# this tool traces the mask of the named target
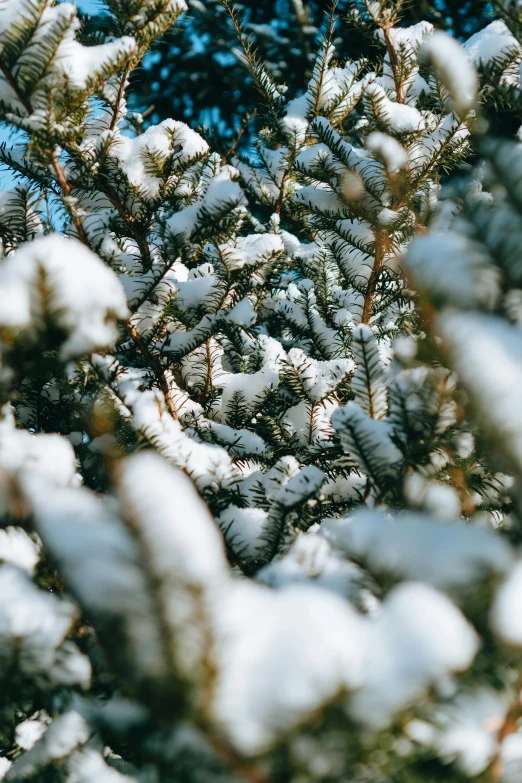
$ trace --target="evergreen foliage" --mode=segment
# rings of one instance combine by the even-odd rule
[[[258,102],[252,83],[241,71],[239,50],[232,45],[227,14],[219,0],[189,0],[187,13],[155,45],[144,69],[136,72],[130,86],[131,93],[141,111],[148,111],[147,122],[152,117],[155,123],[171,116],[183,118],[188,122],[205,127],[212,135],[214,144],[230,146],[241,133],[239,144],[245,148],[251,138]],[[263,62],[279,83],[286,85],[292,94],[306,88],[316,56],[317,41],[325,27],[325,16],[331,11],[331,3],[320,0],[264,0],[260,3],[252,0],[243,0],[236,7],[255,48]],[[402,25],[407,26],[426,20],[464,40],[484,26],[489,17],[493,18],[491,6],[482,0],[447,0],[433,3],[426,0],[411,0],[402,10]],[[379,52],[371,35],[352,20],[336,27],[336,44],[340,52],[349,52],[354,60],[363,57],[378,61]],[[338,0],[337,11],[341,17],[346,18],[351,5],[345,0]],[[95,28],[110,21],[104,15],[94,21]]]
[[[513,0],[499,4],[494,22],[478,3],[478,32],[457,3],[418,19],[420,5],[395,0],[342,4],[319,21],[319,7],[294,4],[277,29],[229,3],[194,5],[188,22],[184,0],[110,0],[103,24],[79,18],[74,4],[49,0],[0,0],[0,121],[15,133],[0,149],[0,161],[17,183],[0,194],[0,780],[59,783],[251,783],[517,782],[522,774],[521,696],[522,264],[522,152],[519,138],[497,126],[521,119],[522,7]],[[240,143],[206,137],[175,112],[147,126],[126,102],[154,43],[182,24],[186,35],[211,21],[207,46],[231,55],[255,90],[255,117]],[[216,101],[196,64],[193,90],[179,79],[193,118]],[[223,98],[224,136],[244,109]],[[190,62],[182,36],[167,56]],[[281,47],[295,34],[289,57],[281,61]],[[442,15],[451,35],[432,26]]]

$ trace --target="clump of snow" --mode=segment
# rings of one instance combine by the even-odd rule
[[[266,528],[268,517],[268,512],[260,508],[239,508],[235,506],[230,506],[222,512],[218,520],[220,526],[226,539],[242,558],[253,559],[257,557],[263,534]]]
[[[183,312],[190,313],[191,310],[196,310],[208,307],[211,311],[215,309],[214,301],[219,298],[220,286],[220,280],[218,276],[213,273],[213,268],[208,264],[191,271],[186,281],[177,281],[176,286],[177,291],[175,303]]]
[[[395,139],[387,134],[379,132],[373,132],[368,137],[366,141],[366,147],[369,151],[383,162],[389,172],[396,172],[405,167],[407,160],[407,153],[403,146]]]
[[[186,588],[202,589],[211,581],[214,585],[227,573],[221,535],[203,500],[199,496],[193,484],[180,470],[175,468],[153,452],[144,452],[122,461],[118,473],[118,484],[124,506],[143,527],[140,531],[141,540],[146,547],[157,575],[166,583],[179,581]],[[182,503],[172,504],[172,497],[182,498]],[[185,524],[185,519],[190,520],[190,524]]]
[[[472,307],[477,304],[490,305],[494,303],[499,289],[499,272],[483,245],[456,231],[434,231],[424,236],[416,237],[410,245],[406,257],[406,262],[415,275],[419,286],[425,290],[435,301],[450,302],[462,307]]]
[[[418,51],[422,43],[434,29],[432,24],[422,21],[407,28],[393,27],[389,29],[388,34],[391,39],[398,63],[402,73],[402,88],[405,95],[405,104],[414,106],[419,96],[423,91],[427,93],[429,89],[424,79],[420,76],[417,61]],[[396,87],[393,69],[390,60],[390,56],[387,51],[384,58],[384,65],[382,75],[375,80],[384,87],[388,95],[396,96]],[[384,32],[379,25],[375,35],[385,45]]]
[[[3,667],[12,666],[15,660],[21,672],[27,675],[47,675],[54,665],[58,649],[76,618],[77,610],[70,601],[60,599],[53,595],[35,587],[30,578],[25,572],[11,565],[3,564],[0,568],[0,661]]]
[[[385,89],[374,81],[366,88],[366,96],[370,99],[375,109],[378,119],[392,131],[398,134],[411,134],[425,129],[425,121],[422,115],[415,107],[402,104],[391,101],[386,94]]]
[[[316,448],[320,449],[329,441],[332,433],[331,420],[331,413],[337,409],[336,403],[327,400],[319,404],[312,406],[309,401],[304,400],[287,409],[284,415],[283,420],[285,427],[289,433],[294,433],[302,445],[312,451]]]
[[[322,361],[307,356],[301,348],[292,348],[288,354],[289,364],[295,369],[304,390],[310,399],[316,402],[324,399],[330,392],[334,391],[342,380],[353,371],[355,366],[352,359],[338,359]]]
[[[350,691],[361,684],[364,650],[364,623],[348,603],[333,594],[302,585],[275,592],[256,584],[239,582],[232,585],[221,619],[224,643],[214,707],[216,718],[226,729],[236,747],[246,754],[257,753],[271,744],[284,732],[296,727],[321,705],[338,695],[343,690]]]
[[[223,248],[227,267],[230,269],[240,269],[246,266],[256,265],[261,263],[276,254],[284,251],[285,247],[283,237],[279,235],[270,233],[254,234],[243,237],[238,237],[235,242]]]
[[[498,450],[520,469],[522,469],[522,419],[520,405],[520,390],[522,383],[522,331],[497,318],[486,315],[445,311],[437,321],[437,328],[451,354],[453,365],[468,393],[485,429]],[[487,373],[485,370],[485,356],[487,356]]]
[[[159,452],[167,461],[185,470],[200,488],[226,486],[233,480],[235,473],[231,458],[225,449],[215,445],[199,443],[188,435],[183,429],[179,421],[174,419],[166,410],[164,397],[158,389],[141,391],[139,387],[141,378],[138,371],[129,370],[119,375],[119,389],[125,405],[132,413],[134,426]],[[96,357],[97,363],[102,364],[103,358]]]
[[[0,468],[11,472],[26,471],[34,471],[45,477],[48,482],[64,486],[73,482],[76,472],[75,455],[71,443],[65,438],[57,434],[33,433],[26,430],[16,428],[10,415],[6,415],[0,422]]]
[[[55,67],[63,72],[68,81],[69,85],[79,90],[83,90],[95,79],[98,74],[103,74],[110,65],[114,65],[135,54],[137,50],[135,39],[129,36],[123,37],[107,43],[94,46],[85,46],[70,37],[63,40],[58,49],[55,62]]]
[[[358,472],[354,472],[349,477],[338,477],[334,479],[327,480],[322,487],[322,493],[326,498],[330,498],[335,502],[362,502],[365,487],[367,479],[365,475]]]
[[[220,170],[210,181],[204,195],[195,203],[185,207],[168,219],[167,224],[172,234],[180,237],[186,241],[190,240],[197,226],[208,221],[208,214],[220,212],[227,208],[233,210],[245,204],[246,200],[240,186],[236,180],[239,173],[237,169],[229,165],[224,165]]]
[[[434,28],[432,24],[426,21],[422,21],[408,27],[392,27],[389,31],[393,46],[397,53],[401,54],[405,57],[412,57],[419,49],[423,42],[432,32]],[[378,29],[375,34],[383,44],[385,42],[383,29]]]
[[[95,494],[83,488],[53,490],[40,481],[34,480],[25,488],[32,504],[36,527],[44,545],[63,570],[69,585],[93,618],[100,617],[104,619],[99,628],[103,631],[108,618],[112,618],[112,624],[123,629],[125,648],[125,659],[128,663],[127,675],[130,681],[144,679],[151,685],[158,679],[165,684],[172,665],[164,660],[153,600],[149,593],[147,575],[143,572],[140,550],[122,523]]]
[[[333,592],[348,598],[356,597],[358,583],[362,580],[362,572],[356,565],[347,561],[328,542],[325,537],[318,535],[317,531],[310,531],[306,533],[301,533],[286,555],[262,568],[256,575],[257,580],[273,588],[281,588],[294,584],[310,584]]]
[[[120,135],[116,143],[111,146],[111,155],[117,159],[119,166],[125,174],[130,184],[137,188],[145,198],[152,199],[157,196],[163,179],[151,172],[150,156],[158,156],[162,161],[171,156],[174,173],[177,167],[184,167],[191,161],[195,161],[209,150],[207,142],[197,133],[182,122],[167,119],[158,125],[151,126],[143,133],[133,138]]]
[[[506,643],[522,647],[522,562],[518,561],[508,574],[506,579],[497,591],[492,608],[492,625]]]
[[[382,728],[389,724],[395,715],[422,695],[430,685],[447,677],[450,673],[462,671],[469,667],[478,649],[478,637],[474,630],[454,604],[446,597],[428,585],[416,582],[409,582],[399,586],[389,594],[380,611],[368,621],[368,640],[364,659],[363,686],[353,694],[350,703],[350,712],[355,719],[374,728]]]
[[[228,380],[222,394],[221,403],[221,415],[225,421],[233,404],[239,399],[243,409],[252,414],[259,410],[268,394],[278,387],[280,380],[278,372],[270,367],[265,367],[255,373],[250,374],[244,373],[234,373]]]
[[[352,518],[324,520],[320,532],[336,547],[358,562],[364,562],[370,571],[400,579],[421,580],[442,589],[461,589],[472,585],[492,574],[503,574],[510,568],[513,556],[509,546],[500,536],[490,529],[468,525],[462,522],[437,522],[422,514],[404,513],[391,517],[375,512],[360,510]]]
[[[40,557],[41,544],[34,539],[24,529],[10,526],[0,530],[0,560],[16,566],[30,573],[33,572]]]
[[[244,428],[236,429],[196,414],[197,430],[198,434],[205,432],[210,432],[217,440],[220,444],[224,446],[235,456],[243,457],[248,455],[251,456],[259,456],[265,454],[267,448],[267,444],[260,436],[248,429]]]
[[[72,751],[88,742],[91,734],[91,729],[85,719],[77,711],[71,710],[57,717],[33,747],[15,760],[9,772],[9,779],[13,781],[21,781],[35,778],[37,775],[41,775],[46,767],[68,757]]]
[[[30,749],[42,737],[46,730],[46,726],[49,721],[48,716],[37,716],[23,721],[16,726],[15,733],[15,740],[17,745],[25,750]]]
[[[423,54],[428,58],[448,91],[452,101],[454,109],[460,114],[464,114],[475,105],[477,97],[478,82],[475,69],[468,58],[469,54],[455,38],[441,31],[437,31],[427,38],[422,47]]]
[[[518,732],[505,737],[500,749],[500,753],[502,768],[502,779],[503,783],[518,783],[522,774],[522,735]]]
[[[424,509],[429,514],[437,519],[451,521],[457,520],[461,512],[461,502],[457,490],[452,486],[439,481],[430,481],[416,471],[412,471],[407,474],[404,484],[404,491],[406,499],[411,507]]]
[[[477,65],[486,66],[496,59],[508,56],[512,53],[518,53],[522,50],[520,45],[503,20],[495,20],[486,27],[469,38],[464,44],[464,48],[470,60]]]
[[[496,691],[489,687],[482,686],[470,692],[460,693],[454,701],[437,709],[434,716],[436,732],[431,743],[439,756],[446,764],[455,761],[466,776],[474,777],[484,771],[493,759],[499,748],[499,733],[509,709],[512,695],[507,692]]]
[[[304,141],[308,128],[309,122],[307,117],[313,106],[310,96],[306,93],[301,96],[293,99],[287,104],[286,111],[284,116],[280,123],[285,134],[291,141],[300,142]]]
[[[4,304],[0,313],[0,327],[35,342],[48,319],[64,332],[64,339],[60,347],[60,355],[64,359],[85,354],[97,349],[111,347],[118,336],[117,321],[126,319],[128,315],[125,293],[116,275],[91,251],[79,242],[53,233],[21,246],[17,252],[0,263],[0,286],[4,293]]]
[[[74,587],[95,612],[108,611],[115,616],[125,616],[127,632],[135,662],[127,664],[142,667],[138,676],[153,676],[160,679],[166,669],[185,681],[189,678],[199,682],[208,651],[209,620],[215,608],[209,604],[218,600],[218,588],[229,577],[221,535],[205,504],[188,478],[152,451],[130,457],[119,464],[115,477],[122,514],[132,529],[136,543],[127,536],[124,529],[93,496],[82,490],[53,502],[52,497],[33,497],[39,528],[44,539],[59,560],[75,567],[71,579]],[[154,612],[148,606],[161,604],[162,620],[172,638],[167,661],[158,638],[160,632]],[[75,522],[62,537],[68,510],[76,504]],[[156,586],[153,592],[146,588],[151,578]]]
[[[67,763],[68,771],[67,783],[138,783],[136,778],[122,773],[106,762],[102,754],[94,748],[88,747],[79,749],[73,753]]]
[[[277,502],[284,506],[291,508],[297,505],[305,499],[317,493],[325,477],[323,472],[317,466],[309,465],[301,468],[288,482],[283,484],[277,495]]]
[[[32,433],[15,427],[12,411],[4,407],[0,412],[0,513],[5,513],[9,510],[11,502],[17,499],[17,480],[24,481],[34,475],[38,475],[45,479],[51,486],[63,486],[77,482],[74,450],[67,439],[57,434]],[[0,555],[7,560],[31,571],[38,559],[39,545],[20,529],[9,528],[0,532]]]

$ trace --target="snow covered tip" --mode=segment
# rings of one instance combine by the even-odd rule
[[[491,624],[496,632],[506,644],[521,647],[522,643],[522,561],[519,560],[511,570],[497,592],[491,609]]]
[[[508,543],[492,530],[467,524],[460,521],[436,521],[425,515],[406,512],[388,518],[382,513],[360,509],[352,517],[325,519],[322,524],[320,535],[325,537],[333,547],[364,566],[373,574],[399,581],[403,579],[422,581],[440,589],[464,593],[492,577],[497,577],[509,571],[513,561],[513,553]]]
[[[167,119],[158,125],[151,126],[143,133],[133,138],[119,134],[117,142],[110,151],[111,156],[117,159],[119,167],[125,174],[130,185],[139,190],[144,199],[152,199],[157,197],[163,182],[158,166],[153,164],[154,159],[169,160],[169,167],[174,174],[184,171],[189,164],[196,162],[210,150],[207,142],[197,133],[182,122]]]
[[[111,347],[118,337],[117,321],[126,319],[129,314],[124,290],[115,273],[94,253],[76,240],[53,234],[23,245],[18,251],[0,264],[0,286],[5,294],[4,305],[0,314],[0,332],[5,331],[9,335],[36,342],[47,329],[49,323],[53,324],[53,332],[62,333],[58,349],[62,359],[66,359]]]
[[[396,172],[405,167],[407,163],[407,153],[403,146],[393,137],[381,132],[376,131],[370,134],[367,139],[366,144],[367,149],[376,157],[381,160],[389,172]]]
[[[431,64],[448,91],[454,110],[460,115],[464,115],[475,105],[477,97],[478,83],[476,71],[465,50],[456,39],[441,31],[437,31],[427,38],[422,47],[421,53]]]

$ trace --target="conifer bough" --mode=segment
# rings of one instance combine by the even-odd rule
[[[239,10],[227,4],[229,43],[259,95],[253,143],[216,150],[210,137],[176,117],[148,126],[127,106],[128,81],[157,39],[188,11],[183,0],[108,0],[111,33],[87,34],[72,3],[49,0],[0,0],[0,120],[12,132],[0,148],[0,161],[15,184],[0,193],[0,780],[63,783],[248,783],[518,782],[522,774],[522,612],[521,543],[522,415],[522,147],[519,137],[495,137],[489,127],[521,120],[522,7],[511,1],[497,5],[497,18],[463,44],[425,22],[404,26],[402,1],[349,3],[349,14],[378,52],[371,63],[338,48],[336,11],[325,17],[307,89],[293,95],[257,53]]]

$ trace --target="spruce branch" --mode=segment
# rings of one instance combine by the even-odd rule
[[[522,713],[522,706],[520,702],[520,690],[521,678],[519,674],[514,687],[514,698],[512,703],[509,707],[502,723],[497,733],[497,747],[490,769],[490,783],[500,783],[504,773],[504,766],[502,756],[502,747],[506,738],[516,733],[518,728],[518,722]]]
[[[90,247],[86,233],[81,220],[76,212],[71,206],[70,200],[71,196],[71,190],[64,172],[52,149],[47,149],[47,156],[55,175],[63,195],[65,204],[71,216],[80,240],[85,246]],[[17,82],[9,68],[4,64],[0,62],[0,68],[6,80],[28,113],[32,114],[32,107],[30,102],[22,92],[19,87]]]
[[[247,69],[264,103],[273,128],[278,128],[280,111],[282,103],[282,96],[278,87],[274,82],[271,75],[257,55],[249,38],[245,36],[244,30],[237,14],[237,8],[227,0],[220,0],[223,6],[229,15],[239,43],[242,49]]]
[[[249,125],[258,115],[257,111],[255,108],[254,111],[245,115],[242,119],[240,127],[232,145],[227,150],[225,156],[225,160],[232,160],[236,150]]]
[[[152,265],[152,260],[149,245],[147,239],[147,231],[145,227],[141,225],[140,221],[126,209],[118,193],[109,183],[106,177],[97,177],[96,180],[100,189],[107,197],[127,226],[131,235],[136,242],[140,251],[144,272],[149,271]]]
[[[64,172],[59,162],[50,150],[49,155],[52,167],[59,185],[64,196],[73,220],[73,222],[81,242],[88,247],[90,247],[89,241],[80,217],[77,215],[75,210],[70,207],[71,189]]]
[[[374,303],[378,284],[384,266],[386,254],[387,238],[383,232],[377,230],[375,235],[374,254],[374,261],[364,296],[364,302],[361,323],[369,325],[373,314]]]
[[[254,764],[242,758],[223,738],[217,737],[212,733],[209,733],[206,726],[204,726],[205,736],[210,742],[213,751],[220,760],[237,775],[250,783],[273,783],[275,782]]]
[[[129,323],[126,323],[126,330],[142,356],[148,365],[152,369],[156,381],[164,396],[166,404],[170,413],[174,419],[178,419],[178,414],[171,388],[168,382],[166,369],[164,369],[159,358],[140,335],[136,327]]]
[[[328,26],[322,42],[322,52],[319,59],[319,75],[312,81],[311,90],[314,98],[313,119],[317,118],[320,114],[320,103],[324,80],[330,62],[333,37],[335,33],[336,21],[335,13],[338,0],[334,0],[327,19]]]
[[[405,99],[404,83],[402,77],[400,65],[396,50],[395,49],[393,39],[391,32],[393,28],[393,24],[391,23],[382,27],[383,35],[393,74],[395,84],[397,99],[399,103],[403,104]]]

